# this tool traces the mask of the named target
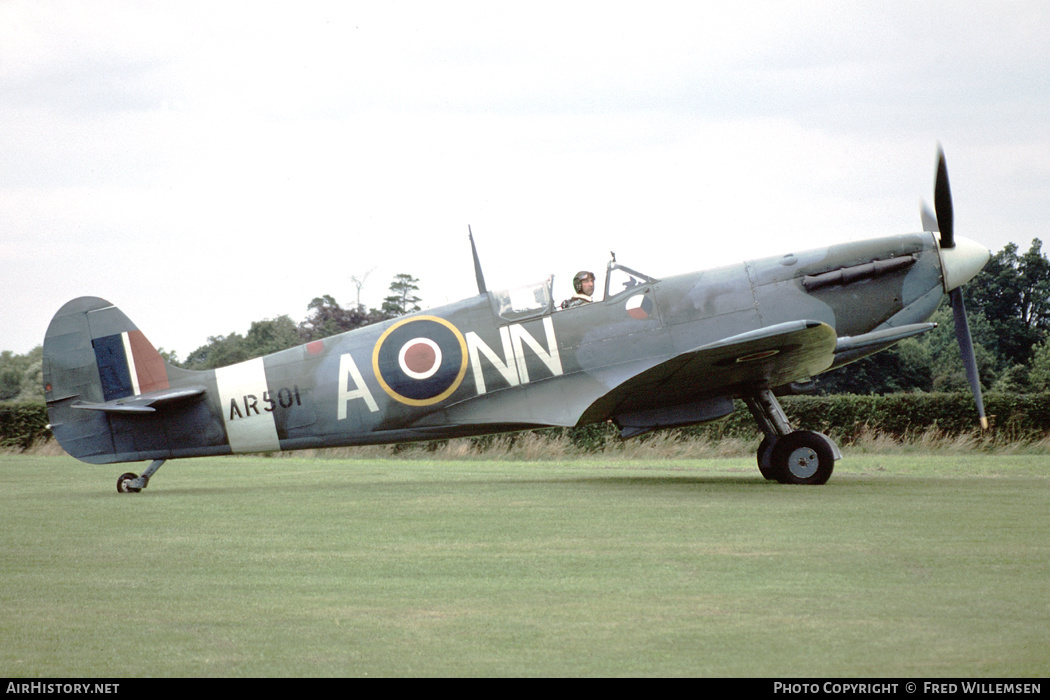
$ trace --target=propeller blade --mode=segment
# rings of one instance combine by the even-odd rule
[[[920,214],[923,227],[922,231],[939,232],[939,228],[934,214],[930,210],[926,202],[922,200]]]
[[[966,315],[964,301],[961,287],[957,287],[949,293],[953,314],[956,336],[966,373],[975,401],[982,429],[988,429],[988,423],[985,412],[973,345]]]
[[[943,150],[939,148],[939,154],[934,196],[934,203],[938,228],[941,234],[940,239],[941,248],[953,248],[955,244],[953,226],[953,207],[945,156]]]

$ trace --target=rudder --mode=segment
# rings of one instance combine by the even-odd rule
[[[106,300],[94,297],[81,297],[65,304],[54,316],[47,330],[43,346],[43,378],[51,430],[62,447],[73,456],[88,462],[110,462],[116,451],[109,418],[105,412],[75,408],[75,404],[101,404],[130,396],[163,390],[169,387],[168,366],[157,351],[124,313]]]

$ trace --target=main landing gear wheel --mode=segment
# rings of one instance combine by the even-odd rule
[[[757,461],[760,472],[765,479],[770,481],[774,481],[778,480],[776,471],[773,466],[772,461],[772,455],[773,449],[778,441],[775,437],[765,436],[758,449],[757,456]]]
[[[760,471],[767,480],[774,480],[780,483],[815,485],[824,484],[830,478],[835,460],[841,458],[838,448],[827,436],[812,431],[794,431],[771,389],[757,389],[742,396],[764,437],[757,452],[757,460]]]
[[[117,489],[118,493],[138,493],[142,489],[131,485],[139,478],[135,473],[125,473],[120,476],[117,481]]]
[[[771,456],[771,465],[777,480],[785,484],[818,485],[826,483],[832,474],[835,460],[834,448],[829,440],[822,434],[809,431],[795,431],[776,440]]]

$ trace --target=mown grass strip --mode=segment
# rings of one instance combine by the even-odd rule
[[[216,676],[421,675],[948,676],[1031,676],[1044,674],[1050,654],[1050,486],[1044,457],[1019,455],[954,457],[906,454],[849,456],[824,488],[784,487],[761,480],[752,458],[656,461],[581,459],[569,461],[267,459],[254,457],[174,461],[165,466],[141,495],[117,495],[114,484],[121,467],[88,466],[63,457],[0,456],[0,671],[9,676]]]

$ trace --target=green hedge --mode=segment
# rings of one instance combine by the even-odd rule
[[[971,433],[978,425],[972,396],[965,394],[910,393],[879,396],[839,395],[829,396],[783,396],[780,401],[794,428],[823,431],[848,444],[864,431],[883,433],[903,438],[922,434],[932,427],[952,436]],[[996,436],[1008,440],[1020,440],[1045,437],[1050,431],[1050,393],[1036,394],[992,394],[985,397],[986,409]],[[50,435],[45,407],[38,404],[0,403],[0,447],[27,449],[35,442]],[[684,429],[684,436],[696,435],[712,439],[731,437],[758,440],[758,431],[743,402],[737,402],[737,410],[725,419]],[[601,424],[572,429],[551,429],[540,432],[558,437],[567,435],[575,447],[585,451],[600,450],[608,442],[616,438],[617,431],[610,424]],[[476,438],[480,443],[492,438]]]
[[[968,394],[926,393],[909,393],[879,396],[869,395],[798,396],[781,397],[780,402],[794,427],[833,433],[847,440],[855,439],[863,431],[884,433],[900,437],[914,436],[935,428],[949,435],[971,434],[979,425],[973,397]],[[985,396],[986,412],[996,435],[1016,439],[1044,435],[1050,431],[1050,393],[1037,394],[993,394]],[[742,437],[755,435],[757,430],[747,408],[738,401],[737,410],[724,420],[689,429],[711,437],[727,436]]]
[[[48,418],[45,406],[41,404],[27,403],[0,403],[0,448],[12,448],[27,449],[36,441],[50,437],[50,432],[47,427],[48,423]]]
[[[979,426],[974,400],[970,394],[924,393],[877,395],[787,396],[779,399],[793,427],[819,431],[833,436],[842,444],[848,444],[866,433],[882,433],[901,439],[918,436],[932,429],[939,430],[949,437],[973,433]],[[1037,394],[993,394],[985,396],[986,411],[996,438],[1005,441],[1040,439],[1050,434],[1050,393]],[[684,437],[699,436],[713,440],[731,437],[758,441],[761,436],[747,407],[738,400],[735,412],[720,420],[681,430]],[[576,447],[586,450],[600,450],[608,442],[617,439],[617,430],[609,424],[565,430]]]
[[[848,444],[866,433],[882,433],[901,439],[918,436],[932,429],[940,430],[946,437],[973,433],[979,425],[973,397],[968,394],[928,393],[909,393],[886,395],[787,396],[779,399],[793,427],[818,431],[831,435],[842,444]],[[996,437],[1004,441],[1040,439],[1050,434],[1050,393],[1040,394],[994,394],[985,396],[986,411]],[[735,411],[724,419],[681,429],[683,437],[703,437],[707,439],[735,438],[759,441],[760,433],[744,403],[737,400]],[[598,451],[611,441],[617,440],[618,431],[609,423],[570,429],[548,429],[535,432],[556,437],[567,436],[575,447],[583,451]],[[473,439],[482,447],[493,437]]]

